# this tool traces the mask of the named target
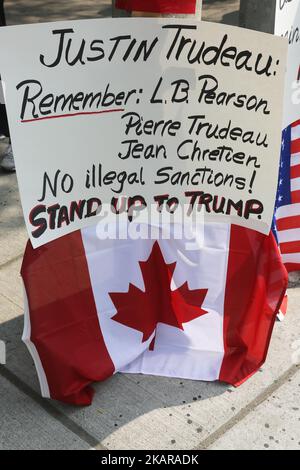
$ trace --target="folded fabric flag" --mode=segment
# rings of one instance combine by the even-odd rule
[[[283,262],[288,272],[300,271],[300,120],[294,123],[283,131],[281,157],[275,214],[276,220],[275,231],[279,244]]]
[[[196,0],[116,0],[116,8],[123,9],[129,11],[134,11],[149,12],[158,13],[165,14],[163,13],[186,14],[194,14],[196,6]]]
[[[265,361],[274,322],[286,290],[287,278],[273,234],[265,236],[257,232],[232,225],[211,223],[205,225],[203,238],[196,233],[191,241],[191,234],[186,239],[136,239],[100,240],[95,226],[89,227],[58,239],[34,250],[28,241],[21,272],[24,282],[26,298],[24,339],[33,357],[38,373],[43,396],[78,405],[91,404],[93,393],[90,382],[104,380],[116,372],[139,373],[211,381],[220,380],[237,386],[258,370]]]

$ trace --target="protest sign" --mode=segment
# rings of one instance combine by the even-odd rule
[[[190,213],[202,207],[209,220],[227,221],[268,234],[272,220],[279,165],[286,41],[278,37],[217,24],[174,19],[98,19],[9,27],[3,28],[0,33],[0,68],[5,85],[6,100],[22,204],[27,228],[32,244],[36,247],[91,223],[107,202],[114,211],[121,206],[127,211],[133,208],[146,210],[153,204],[160,213],[186,203]]]
[[[275,34],[287,38],[289,43],[288,50],[287,67],[285,87],[284,109],[283,118],[283,128],[285,128],[299,119],[300,115],[300,31],[300,0],[277,0],[275,26]]]

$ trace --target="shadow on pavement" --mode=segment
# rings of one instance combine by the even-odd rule
[[[59,409],[65,415],[72,419],[95,436],[98,441],[105,445],[109,444],[109,436],[117,430],[140,417],[153,411],[171,407],[185,407],[187,417],[191,416],[190,403],[206,400],[224,393],[230,388],[227,384],[215,383],[169,378],[127,374],[116,374],[104,382],[92,385],[95,390],[94,403],[89,407],[78,407],[62,404],[51,400],[50,403]],[[40,392],[37,377],[32,359],[21,339],[23,327],[23,316],[19,316],[14,319],[0,324],[0,338],[7,344],[7,359],[6,368],[33,389],[33,400],[35,394]],[[198,433],[200,442],[202,428],[198,423],[196,429],[191,426],[191,432]],[[167,417],[176,416],[176,409],[165,411]],[[1,407],[6,405],[0,401],[0,416],[1,414]],[[45,403],[50,401],[45,399]]]

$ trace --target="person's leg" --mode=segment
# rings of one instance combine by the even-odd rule
[[[0,88],[0,134],[4,134],[5,136],[9,136],[9,132],[5,107],[4,103],[1,98],[2,98],[2,91]],[[0,0],[0,27],[6,25],[6,22],[4,10],[4,0]],[[1,84],[0,82],[0,86],[1,88]],[[0,79],[1,81],[1,76]]]
[[[0,26],[6,26],[6,22],[4,8],[4,0],[0,0]]]
[[[10,171],[15,171],[15,167],[12,150],[11,143],[8,147],[2,156],[1,166],[3,170]],[[0,134],[7,136],[5,137],[10,137],[9,129],[6,112],[5,105],[0,100]],[[6,22],[4,8],[4,0],[0,0],[0,26],[6,26]],[[1,76],[0,79],[1,81]],[[0,85],[1,87],[1,82]]]
[[[0,100],[0,134],[2,134],[6,136],[6,137],[10,137],[8,124],[5,106]],[[1,77],[0,79],[1,81]],[[1,83],[0,85],[1,87]]]
[[[5,136],[9,137],[9,132],[7,119],[5,107],[4,102],[2,98],[3,94],[2,95],[2,91],[0,88],[0,133],[5,135]],[[6,22],[4,8],[4,0],[0,0],[0,27],[2,26],[6,26]],[[1,75],[0,77],[0,81],[1,81]],[[0,87],[1,87],[1,83],[0,82]]]
[[[0,163],[1,168],[7,171],[15,171],[15,165],[12,151],[12,147],[10,143],[10,139],[9,140],[9,144],[7,148],[3,154],[2,154],[0,159],[1,161],[1,165]],[[8,137],[10,138],[9,127],[8,124],[5,106],[3,103],[0,103],[0,135],[4,136],[3,137],[3,138]],[[1,81],[0,82],[0,87],[1,85]],[[0,79],[1,80],[1,76]]]

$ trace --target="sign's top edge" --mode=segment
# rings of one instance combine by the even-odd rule
[[[120,22],[124,23],[128,22],[158,24],[170,23],[179,24],[200,24],[207,28],[214,28],[218,27],[224,30],[236,31],[242,29],[248,34],[251,34],[257,36],[259,35],[263,38],[271,38],[276,41],[277,40],[286,42],[287,38],[280,37],[273,34],[254,30],[234,25],[229,25],[221,23],[210,22],[195,18],[184,18],[176,17],[178,18],[151,17],[147,18],[143,17],[122,17],[114,18],[108,17],[110,18],[89,18],[69,20],[63,20],[43,22],[33,23],[27,23],[15,25],[8,25],[4,28],[0,28],[0,35],[6,30],[19,29],[30,26],[37,29],[49,25],[65,25],[96,22]]]

